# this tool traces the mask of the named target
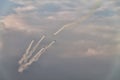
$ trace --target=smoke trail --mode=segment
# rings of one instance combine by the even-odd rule
[[[23,72],[27,67],[28,69],[28,66],[32,64],[34,62],[38,60],[41,55],[42,54],[50,47],[56,42],[54,41],[51,42],[46,46],[38,51],[36,54],[36,55],[33,56],[29,61],[29,62],[24,63],[26,64],[21,64],[18,70],[18,72]]]
[[[66,27],[64,26],[61,28],[52,35],[56,35],[60,32]]]
[[[67,27],[74,26],[79,23],[79,24],[86,20],[90,17],[92,16],[92,15],[96,10],[98,8],[101,6],[101,2],[98,0],[96,2],[96,4],[92,9],[90,12],[91,13],[89,13],[76,21],[75,21],[71,23],[69,23],[65,25],[59,29],[54,33],[53,34],[53,35],[57,35],[58,34]]]
[[[47,45],[43,50],[44,51],[40,51],[42,52],[37,54],[39,55],[36,55],[35,61],[37,61],[42,54],[50,47],[56,42],[54,41],[53,41]]]
[[[30,60],[30,62],[37,61],[36,57],[37,58],[38,56],[39,58],[42,52],[42,50],[43,52],[45,48],[43,48],[39,50],[40,51],[35,54],[37,55],[33,55],[35,56]]]
[[[26,50],[26,52],[18,63],[20,64],[20,66],[18,70],[18,72],[23,72],[25,68],[26,69],[31,63],[32,65],[32,60],[31,62],[32,58],[29,62],[27,62],[28,60],[32,55],[32,54],[36,49],[41,42],[45,37],[44,34],[42,37],[38,42],[33,48],[30,52],[30,50],[32,45],[34,41],[33,39]],[[42,49],[39,51],[40,52]]]
[[[54,33],[53,34],[53,35],[57,35],[58,34],[67,27],[73,26],[79,23],[80,23],[88,18],[88,17],[85,16],[85,17],[80,20],[70,23],[67,24],[62,27]],[[87,16],[88,16],[88,15],[87,14]]]
[[[40,49],[38,53],[36,53],[36,56],[35,54],[31,60],[30,58],[30,62],[29,60],[28,64],[32,64],[33,62],[38,60],[41,55],[42,54],[50,47],[56,42],[54,41],[51,42],[46,46],[44,48]]]
[[[24,61],[24,63],[26,63],[30,57],[31,57],[33,53],[37,48],[42,41],[45,37],[44,34],[38,42],[33,48],[30,52],[29,54]]]
[[[58,30],[54,33],[52,34],[55,35],[56,35],[61,32],[64,28],[75,25],[75,23],[78,21],[74,21],[76,22],[69,23],[65,25]]]
[[[31,48],[33,43],[34,43],[34,40],[32,40],[28,47],[29,48],[27,48],[25,53],[21,59],[21,61],[20,59],[18,63],[21,64],[22,64],[25,59],[25,58],[28,54]]]
[[[52,41],[52,42],[48,44],[49,45],[45,47],[45,50],[52,46],[55,42],[56,41]]]
[[[28,67],[25,65],[21,65],[18,70],[18,72],[22,72]]]
[[[57,35],[58,34],[67,27],[74,26],[79,23],[80,24],[81,23],[90,17],[91,15],[90,14],[85,16],[84,16],[80,19],[71,23],[69,23],[65,25],[58,30],[54,33],[53,34],[53,35]]]

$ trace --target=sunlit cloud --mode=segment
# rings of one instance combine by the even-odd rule
[[[13,15],[9,15],[5,17],[4,18],[2,21],[3,22],[5,26],[3,26],[7,29],[19,30],[23,31],[32,32],[39,32],[37,31],[42,32],[43,30],[42,29],[36,30],[38,29],[34,28],[35,27],[26,22],[26,20],[24,20],[23,16],[25,15],[21,15],[11,14]]]
[[[32,6],[28,6],[18,7],[14,9],[17,13],[29,11],[35,10],[36,8],[35,7],[31,5]]]
[[[100,53],[105,53],[109,50],[106,49],[109,49],[114,45],[108,45],[110,46],[104,49],[102,48],[100,48],[113,42],[114,43],[111,39],[116,35],[117,29],[116,29],[119,24],[118,22],[119,20],[119,15],[117,14],[118,10],[114,10],[116,7],[116,5],[114,5],[115,2],[111,0],[109,1],[110,0],[103,1],[103,0],[94,7],[96,0],[91,0],[90,4],[88,1],[89,0],[76,0],[76,2],[71,0],[60,0],[62,1],[56,0],[51,1],[47,0],[34,0],[36,1],[29,0],[23,1],[25,0],[10,0],[15,3],[23,6],[14,7],[13,9],[15,12],[15,13],[4,16],[3,21],[5,25],[5,28],[11,29],[24,31],[24,30],[28,32],[32,32],[32,31],[41,33],[42,32],[46,33],[50,31],[53,33],[54,32],[59,28],[57,27],[62,27],[62,26],[70,23],[82,18],[83,15],[87,14],[91,11],[92,7],[93,9],[97,7],[96,6],[99,6],[92,15],[91,17],[83,22],[83,24],[79,24],[75,25],[72,27],[64,29],[63,35],[65,32],[69,35],[73,36],[77,36],[76,41],[69,39],[68,41],[63,38],[61,38],[63,41],[63,43],[68,43],[66,44],[67,45],[63,44],[64,46],[70,48],[70,51],[67,51],[63,53],[64,55],[71,56],[77,56],[82,54],[83,55],[91,53],[91,55],[99,54],[100,50],[103,51]],[[70,44],[75,46],[70,47],[68,47],[68,44],[71,45]],[[77,46],[79,48],[73,49],[71,48],[75,47]],[[111,10],[107,10],[109,9],[110,6],[111,8]],[[67,30],[68,32],[68,33],[66,32]],[[97,48],[97,49],[95,48],[96,46]],[[105,17],[100,17],[103,16]],[[108,44],[107,42],[108,40]]]
[[[76,20],[77,19],[82,18],[80,17],[84,14],[89,14],[90,11],[93,6],[97,0],[91,0],[90,4],[88,0],[80,0],[82,1],[76,0],[77,1],[69,0],[60,0],[62,1],[56,0],[51,0],[53,1],[45,0],[33,0],[35,1],[29,0],[10,0],[10,1],[15,3],[21,6],[15,7],[12,9],[16,12],[15,13],[5,16],[3,20],[7,28],[10,28],[18,30],[29,30],[27,31],[35,30],[33,31],[40,29],[43,31],[45,26],[44,25],[43,27],[44,22],[45,24],[49,24],[52,23],[48,21],[54,21],[56,24],[60,22],[61,21],[67,22]],[[95,16],[102,15],[104,15],[104,12],[99,12],[102,10],[106,10],[112,4],[111,9],[114,10],[115,4],[114,6],[115,1],[110,1],[106,0],[106,1],[101,0],[100,3],[99,0],[98,1],[98,3],[95,5],[97,6],[97,4],[99,5],[101,5],[96,11],[96,13],[98,12],[100,14],[95,14],[93,16],[91,19]],[[48,25],[45,27],[49,27],[49,25]],[[82,5],[83,3],[85,5]],[[39,24],[40,27],[38,27]],[[106,8],[101,8],[104,7]],[[81,5],[79,5],[80,3]],[[37,25],[37,28],[36,26]]]

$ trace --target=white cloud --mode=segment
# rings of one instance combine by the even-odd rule
[[[112,27],[112,26],[105,25],[101,25],[90,23],[91,24],[87,23],[89,24],[79,25],[78,25],[74,28],[72,28],[72,32],[76,34],[76,35],[81,34],[86,34],[87,35],[88,34],[90,36],[94,36],[99,37],[103,39],[108,39],[112,38],[117,34],[112,32],[117,32],[116,26]]]
[[[57,21],[55,20],[59,21],[63,21],[61,20],[66,21],[75,21],[73,20],[77,19],[77,15],[76,17],[77,14],[75,12],[65,11],[60,11],[62,12],[58,12],[54,15],[46,17],[46,19],[51,20]],[[75,14],[76,14],[76,15],[75,15]]]
[[[24,30],[30,32],[30,31],[39,32],[47,32],[51,30],[52,33],[53,29],[59,27],[57,26],[63,27],[60,25],[63,25],[67,23],[72,20],[72,21],[80,18],[80,16],[81,16],[88,13],[88,15],[90,10],[91,12],[91,7],[93,7],[96,0],[90,0],[92,1],[86,0],[43,0],[10,0],[18,4],[19,4],[23,5],[13,9],[17,12],[4,17],[2,21],[4,22],[5,26],[5,28],[17,30]],[[106,19],[106,16],[101,18],[99,17],[94,17],[99,15],[93,14],[94,15],[84,22],[83,24],[79,24],[70,28],[68,32],[68,37],[70,34],[72,38],[69,39],[71,40],[66,40],[66,42],[63,36],[63,42],[67,44],[65,45],[64,43],[63,46],[67,50],[62,53],[64,54],[59,54],[68,57],[79,56],[83,55],[94,56],[98,54],[105,53],[105,54],[109,53],[109,49],[110,49],[114,48],[110,46],[114,46],[115,47],[117,45],[112,45],[113,42],[111,40],[115,34],[119,28],[120,27],[116,27],[119,23],[119,16],[114,14],[113,16],[108,16]],[[107,0],[101,0],[102,2],[102,3],[98,10],[95,12],[111,8],[112,10],[116,8],[115,7],[114,2]],[[58,4],[54,6],[58,6],[61,8],[58,10],[52,11],[50,7],[51,7],[52,4],[50,3],[56,4]],[[73,41],[73,37],[77,38],[75,40],[77,41]],[[40,9],[46,9],[45,11]],[[48,4],[50,4],[49,6],[48,8]],[[103,13],[100,14],[103,15]],[[84,4],[79,4],[82,3]],[[108,45],[107,47],[105,46]],[[47,5],[47,9],[46,7]],[[114,25],[115,23],[115,27]]]
[[[87,52],[84,54],[87,56],[95,56],[99,54],[95,49],[89,48],[88,48]]]
[[[29,32],[39,32],[37,31],[41,32],[44,30],[40,29],[39,30],[35,28],[33,27],[35,26],[33,26],[28,23],[27,22],[24,18],[26,16],[22,15],[12,14],[13,15],[9,15],[5,17],[4,18],[2,21],[3,22],[5,26],[4,27],[8,29],[19,30],[21,30]]]
[[[14,9],[14,10],[19,13],[20,12],[24,12],[33,10],[37,9],[35,7],[31,5],[32,6],[28,6],[18,7]]]
[[[74,20],[78,17],[75,15],[77,13],[68,11],[63,11],[58,13],[57,12],[56,17],[57,19],[66,20]]]
[[[55,21],[63,21],[67,22],[71,20],[75,20],[81,16],[85,13],[88,12],[89,15],[90,7],[93,7],[93,5],[96,5],[97,0],[91,0],[90,2],[87,0],[80,0],[82,1],[78,0],[74,1],[75,0],[60,0],[62,1],[56,0],[50,0],[52,1],[48,0],[9,0],[17,4],[22,5],[23,6],[19,6],[12,9],[14,9],[16,13],[14,15],[14,13],[4,17],[4,19],[3,19],[5,24],[7,28],[10,28],[20,30],[27,30],[29,31],[34,30],[38,30],[38,27],[34,27],[36,26],[31,23],[33,23],[37,24],[41,23],[42,24],[46,22],[48,22],[51,20],[56,22],[54,23],[58,23]],[[60,10],[54,11],[53,9],[52,13],[50,12],[51,8],[51,7],[53,4],[57,4],[55,6],[61,7],[60,8]],[[103,3],[103,2],[107,4],[108,2],[109,4],[112,3],[107,0],[103,1],[103,0],[100,2]],[[43,9],[44,9],[45,8],[46,10],[45,11],[40,10]],[[48,12],[44,12],[47,10],[49,11]],[[38,26],[42,26],[44,25],[40,25]],[[99,7],[102,7],[102,3],[101,6]],[[48,8],[46,9],[46,6]],[[48,27],[50,26],[45,26]],[[97,4],[99,4],[98,2]],[[107,7],[109,7],[108,5]],[[31,22],[30,20],[31,18]],[[47,23],[49,24],[51,23]],[[82,5],[83,4],[85,5]],[[38,19],[39,18],[41,19]]]
[[[52,16],[49,16],[45,19],[52,20],[56,20],[56,17]]]
[[[34,2],[31,0],[9,0],[11,1],[18,4],[24,5],[29,4]]]

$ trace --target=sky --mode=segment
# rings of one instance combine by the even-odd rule
[[[119,55],[120,49],[120,10],[120,0],[0,0],[0,57],[0,80],[120,80],[120,53]],[[39,60],[28,67],[23,73],[19,73],[18,70],[19,66],[18,62],[21,58],[32,39],[35,40],[34,46],[41,37],[43,35],[47,36],[45,38],[38,47],[37,51],[46,45],[50,42],[54,40],[56,41],[45,53],[40,56]],[[52,35],[54,33],[65,25],[71,25],[64,28],[61,32],[56,35]],[[73,25],[70,24],[73,23]]]

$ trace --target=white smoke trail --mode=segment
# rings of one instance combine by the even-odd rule
[[[77,24],[78,24],[78,21],[80,23],[88,18],[86,17],[82,19],[71,23],[69,23],[65,25],[58,30],[54,33],[53,34],[53,35],[57,35],[58,34],[67,27],[73,26]]]
[[[32,64],[32,61],[27,62],[28,60],[32,55],[32,54],[36,49],[41,42],[45,37],[44,35],[43,35],[36,45],[35,45],[31,51],[30,50],[32,45],[34,41],[33,39],[26,50],[26,52],[23,56],[19,61],[18,64],[19,62],[20,66],[18,70],[18,72],[23,72],[25,68],[26,69],[28,66],[28,65]],[[42,49],[41,48],[41,50],[42,50]],[[39,52],[40,52],[40,51],[39,50]]]
[[[75,25],[76,22],[72,22],[72,23],[67,24],[62,27],[54,33],[52,34],[55,35],[56,35],[61,32],[64,28]]]
[[[27,67],[28,69],[28,65],[29,66],[34,62],[38,60],[41,55],[42,54],[56,42],[54,41],[51,42],[46,46],[38,51],[38,53],[35,53],[37,54],[33,56],[29,61],[29,62],[24,63],[26,64],[21,64],[18,70],[18,72],[23,72]]]
[[[45,37],[44,34],[38,42],[29,53],[29,54],[24,61],[24,63],[26,63],[30,57],[31,57],[33,53],[37,48],[42,41]]]
[[[71,23],[69,23],[65,25],[59,29],[54,33],[53,34],[53,35],[57,35],[58,34],[67,27],[74,26],[79,23],[79,24],[86,20],[90,17],[92,16],[92,15],[96,10],[98,8],[101,6],[101,2],[98,0],[96,2],[96,4],[90,12],[91,13],[89,13],[76,21],[75,21]]]
[[[35,54],[37,55],[33,55],[35,56],[30,60],[30,62],[37,61],[36,59],[38,56],[39,58],[42,52],[43,52],[45,48],[43,48],[39,50],[40,51]]]
[[[25,59],[25,58],[28,54],[29,53],[32,46],[34,42],[34,41],[33,39],[26,50],[25,54],[23,56],[19,61],[19,62],[17,63],[22,64]]]
[[[21,65],[18,70],[18,72],[22,72],[28,67],[25,65]]]
[[[35,61],[37,61],[42,54],[50,47],[56,42],[54,41],[53,41],[47,45],[43,50],[42,52],[37,55],[36,56]]]
[[[46,46],[44,48],[40,49],[38,53],[35,53],[37,54],[33,56],[31,60],[30,58],[30,62],[29,60],[28,64],[32,64],[33,62],[38,60],[41,55],[42,54],[56,42],[54,41],[51,42]]]
[[[52,41],[52,42],[48,44],[49,45],[45,47],[45,50],[52,46],[55,42],[56,41]]]
[[[66,27],[64,26],[61,28],[52,35],[56,35],[60,32]]]
[[[79,23],[79,24],[84,21],[90,17],[90,13],[89,15],[84,16],[80,19],[71,23],[69,23],[65,25],[58,30],[54,33],[53,34],[53,35],[57,35],[58,34],[67,27],[74,26]]]

